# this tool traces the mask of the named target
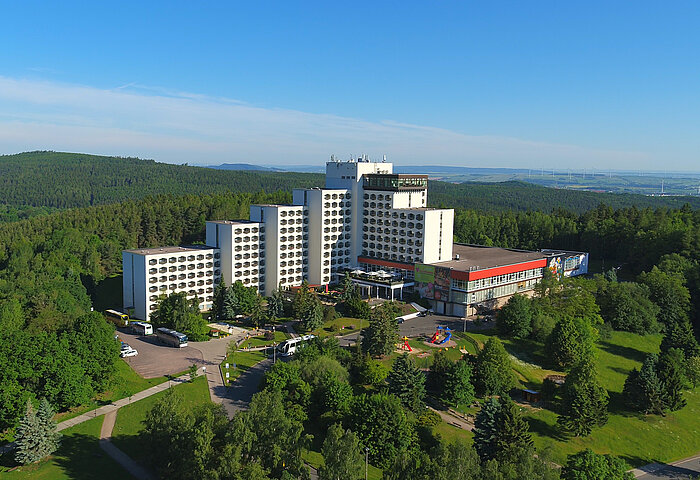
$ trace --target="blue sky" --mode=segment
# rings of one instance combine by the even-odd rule
[[[395,163],[529,167],[700,170],[700,2],[558,2],[59,2],[6,2],[0,36],[0,153],[45,149],[137,156],[175,163],[208,164],[227,162],[321,164],[331,153],[343,158],[364,153],[377,158],[386,153]]]

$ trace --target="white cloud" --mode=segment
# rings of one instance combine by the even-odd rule
[[[494,136],[472,136],[448,130],[393,121],[372,122],[359,119],[289,110],[259,108],[235,100],[145,87],[132,83],[111,89],[0,77],[0,153],[42,149],[136,156],[174,163],[211,164],[226,162],[244,162],[260,164],[322,164],[331,153],[345,159],[351,154],[368,153],[375,158],[386,153],[395,163],[481,166],[485,167],[508,166],[607,167],[612,164],[617,168],[639,168],[640,162],[650,161],[647,155],[639,152],[599,150],[575,145],[557,144]]]

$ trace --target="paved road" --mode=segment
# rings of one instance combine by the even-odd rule
[[[631,471],[638,480],[683,480],[700,478],[700,455],[699,455],[669,464],[651,464]]]
[[[402,338],[405,336],[411,338],[430,336],[434,334],[438,326],[447,326],[454,331],[463,331],[465,327],[464,321],[457,317],[434,314],[423,317],[416,317],[405,321],[399,325],[399,337]],[[481,330],[493,327],[493,322],[490,324],[482,324],[477,327],[471,319],[466,322],[466,332],[472,331]],[[339,338],[341,346],[349,346],[355,343],[359,333],[353,333]]]
[[[223,386],[217,387],[217,397],[222,399],[222,403],[231,419],[238,411],[247,409],[253,396],[258,390],[258,386],[263,377],[265,372],[271,367],[273,360],[268,358],[258,363],[244,372],[228,387]]]

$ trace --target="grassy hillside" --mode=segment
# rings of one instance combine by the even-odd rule
[[[250,171],[229,171],[183,165],[175,165],[134,158],[110,157],[82,154],[54,152],[30,152],[13,155],[0,156],[0,204],[63,208],[82,207],[138,199],[157,194],[208,194],[234,192],[269,192],[322,185],[324,176],[317,174],[285,173]]]

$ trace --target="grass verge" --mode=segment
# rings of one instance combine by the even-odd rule
[[[55,454],[47,459],[32,465],[19,467],[12,471],[7,471],[15,465],[10,453],[0,458],[0,477],[9,480],[57,480],[82,479],[119,480],[134,478],[101,450],[99,446],[99,436],[104,417],[97,417],[63,431],[61,446]]]
[[[136,461],[145,465],[149,463],[148,449],[142,436],[143,424],[147,413],[166,392],[164,391],[128,405],[119,409],[112,435],[112,442],[120,449]],[[192,407],[211,402],[206,376],[200,376],[192,382],[177,385],[173,387],[182,396],[184,404]]]

